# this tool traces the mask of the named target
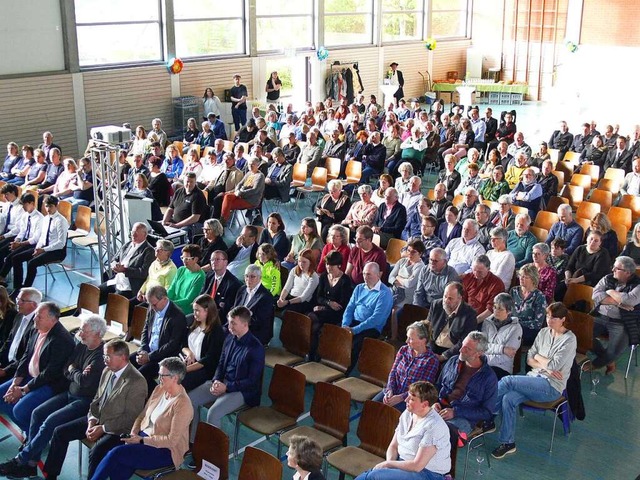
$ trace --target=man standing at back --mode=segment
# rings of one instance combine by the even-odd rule
[[[232,105],[232,117],[234,122],[235,132],[239,131],[241,127],[245,125],[247,120],[247,104],[246,104],[248,93],[246,86],[240,83],[241,77],[238,73],[233,76],[234,85],[230,90],[230,94]]]

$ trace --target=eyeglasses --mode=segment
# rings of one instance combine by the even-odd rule
[[[258,276],[254,274],[245,274],[244,277],[247,278],[255,278]]]
[[[171,377],[175,375],[172,374],[158,374],[159,379],[160,378],[165,377]]]
[[[16,300],[19,303],[37,303],[35,302],[30,300],[26,300],[20,297],[17,297]]]
[[[194,259],[194,257],[188,257],[182,256],[180,257],[183,262],[186,261],[190,261]]]

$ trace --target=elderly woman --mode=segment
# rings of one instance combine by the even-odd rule
[[[186,365],[186,374],[181,385],[189,392],[214,376],[221,355],[224,335],[217,307],[212,297],[208,295],[200,295],[193,301],[193,322],[189,328],[185,346],[182,348],[181,355]]]
[[[198,245],[201,249],[202,253],[199,263],[203,270],[203,271],[207,272],[211,270],[210,261],[212,253],[217,250],[221,250],[226,251],[228,248],[223,239],[224,230],[222,224],[216,219],[209,219],[204,222],[203,230],[204,236],[198,240]]]
[[[420,274],[425,267],[422,257],[425,251],[425,246],[421,240],[417,239],[413,239],[408,242],[406,252],[406,256],[403,256],[394,266],[389,276],[389,283],[392,287],[393,298],[395,307],[401,307],[407,302],[412,303],[414,294]],[[395,335],[392,333],[393,339],[397,338],[397,324]]]
[[[429,341],[431,334],[431,329],[429,323],[425,321],[418,321],[409,325],[406,329],[407,338],[406,343],[398,351],[385,388],[373,398],[374,401],[383,402],[403,412],[406,407],[405,401],[408,395],[409,386],[418,381],[436,382],[439,369],[439,361],[437,357],[429,348]]]
[[[388,174],[382,174],[379,178],[379,188],[374,191],[371,197],[371,200],[377,207],[386,201],[385,194],[386,190],[394,185],[393,177]]]
[[[122,480],[129,479],[137,469],[154,469],[172,466],[178,469],[183,462],[184,456],[189,449],[189,425],[193,418],[193,408],[187,393],[181,383],[186,373],[186,364],[178,357],[169,357],[159,361],[159,385],[155,388],[143,410],[136,420],[128,437],[122,439],[124,445],[119,446],[109,452],[98,466],[92,480]]]
[[[497,202],[501,196],[509,193],[510,191],[509,185],[505,179],[503,169],[501,165],[497,165],[493,170],[490,178],[487,179],[482,185],[479,192],[481,200],[487,200]]]
[[[509,291],[514,303],[513,315],[517,317],[523,330],[522,341],[522,345],[527,346],[532,345],[535,338],[544,322],[545,310],[547,303],[543,293],[538,289],[539,279],[538,271],[535,266],[531,264],[527,264],[520,268],[519,273],[519,279],[520,285],[514,287]]]
[[[498,199],[499,209],[493,213],[489,221],[496,226],[502,227],[508,230],[513,230],[515,226],[516,215],[511,209],[512,204],[509,194],[503,194]]]
[[[602,236],[602,248],[608,251],[611,259],[615,259],[618,255],[618,240],[617,233],[612,228],[611,222],[605,213],[600,212],[595,215],[591,221],[590,226],[585,233],[585,237],[587,237],[591,231],[599,232]]]
[[[290,240],[286,234],[284,221],[279,213],[271,213],[267,218],[266,227],[262,232],[258,243],[261,244],[267,243],[273,245],[277,253],[278,259],[279,261],[283,261],[289,252],[291,247]]]
[[[320,237],[315,220],[310,217],[305,217],[301,223],[300,232],[291,237],[291,248],[289,252],[282,263],[283,266],[289,270],[296,265],[299,253],[305,249],[317,250],[319,256],[324,246],[324,245]]]
[[[305,249],[300,252],[298,259],[297,266],[292,269],[276,303],[278,308],[290,310],[305,314],[312,310],[313,306],[313,296],[318,285],[319,281],[318,275],[315,271],[316,267],[315,261],[316,255],[309,249]]]
[[[445,211],[445,222],[441,223],[438,229],[437,235],[445,247],[452,239],[461,237],[462,231],[462,226],[457,220],[459,211],[457,207],[453,206],[449,206]]]
[[[161,239],[156,243],[155,252],[155,259],[150,265],[147,279],[140,288],[136,298],[137,303],[146,302],[146,292],[149,287],[156,285],[160,285],[167,289],[169,288],[177,272],[177,268],[171,258],[174,249],[174,245],[170,240]]]
[[[409,162],[402,162],[398,168],[398,172],[400,175],[395,182],[395,188],[398,192],[399,195],[409,192],[410,188],[410,181],[413,174],[413,165]]]
[[[377,211],[377,206],[372,200],[373,191],[370,185],[360,185],[357,190],[361,200],[352,204],[345,218],[341,223],[351,230],[354,235],[357,228],[362,225],[366,225],[371,226],[375,218]]]
[[[553,402],[561,396],[566,388],[576,353],[577,339],[570,329],[571,319],[568,309],[561,303],[557,302],[550,305],[546,310],[546,322],[548,326],[541,330],[527,354],[527,364],[533,369],[525,375],[512,375],[502,378],[498,385],[498,396],[496,408],[499,414],[503,414],[499,436],[500,445],[491,453],[494,458],[501,458],[516,451],[515,438],[515,431],[518,406],[527,401],[544,402]]]
[[[323,459],[323,452],[322,448],[315,440],[294,434],[289,440],[289,448],[286,453],[287,457],[287,465],[295,470],[294,480],[324,480],[325,478],[321,470]]]
[[[473,164],[478,168],[475,170],[476,174],[479,173],[480,166],[479,161],[480,157],[480,153],[478,149],[474,148],[470,148],[467,153],[466,157],[461,159],[456,165],[456,169],[460,174],[462,178],[462,185],[469,179],[470,175],[469,169]],[[478,185],[481,179],[480,177],[477,177],[477,181],[472,185],[467,184],[466,186],[473,186],[474,188],[478,188]]]
[[[506,291],[510,288],[512,281],[516,263],[514,255],[507,248],[508,233],[506,229],[501,227],[496,227],[491,230],[490,235],[490,241],[492,249],[487,251],[487,256],[491,263],[491,271],[503,281]]]
[[[329,229],[332,225],[341,223],[346,217],[351,206],[350,197],[343,192],[343,184],[341,180],[335,179],[328,182],[328,189],[329,193],[325,195],[320,201],[316,211],[316,215],[321,224],[321,238],[325,240]]]
[[[259,245],[257,252],[257,258],[255,264],[261,269],[262,277],[261,276],[262,285],[270,292],[272,296],[277,297],[281,291],[281,277],[280,266],[275,249],[271,244],[266,243]]]
[[[325,266],[324,259],[329,252],[334,251],[339,251],[343,258],[343,262],[341,266],[343,272],[345,270],[350,252],[350,248],[348,242],[348,233],[345,227],[338,225],[333,225],[329,230],[327,237],[327,242],[324,247],[321,254],[317,269],[318,274],[321,274],[325,272]]]
[[[204,284],[206,276],[199,263],[202,254],[202,250],[198,245],[192,244],[188,244],[183,247],[182,252],[181,259],[184,265],[179,268],[167,292],[168,298],[174,303],[186,314],[192,314],[192,303],[201,290]]]
[[[432,407],[438,400],[438,392],[430,382],[420,381],[410,385],[406,399],[406,410],[401,414],[398,426],[386,453],[386,460],[377,464],[374,468],[359,475],[355,480],[395,480],[399,479],[414,480],[440,480],[451,470],[451,462],[450,453],[451,449],[449,428],[438,412]]]
[[[539,279],[538,289],[544,294],[547,304],[552,304],[557,282],[557,272],[552,266],[547,263],[550,253],[550,247],[545,243],[541,242],[534,245],[532,251],[534,265],[538,271]]]
[[[488,342],[488,349],[485,353],[488,363],[496,374],[499,379],[509,375],[513,374],[514,360],[517,350],[521,347],[522,330],[517,317],[513,315],[514,309],[514,302],[510,295],[506,293],[499,293],[494,299],[494,303],[493,314],[486,319],[482,325],[482,332],[487,336]]]
[[[257,207],[261,202],[263,197],[265,186],[265,176],[259,169],[261,160],[256,157],[251,157],[247,163],[249,170],[235,188],[234,192],[228,192],[224,194],[221,210],[221,220],[228,223],[232,210],[248,209]]]
[[[78,175],[77,172],[77,163],[72,158],[66,158],[63,162],[64,170],[57,179],[53,186],[43,190],[38,191],[39,194],[47,193],[51,193],[60,200],[64,200],[73,196],[73,191],[71,188],[75,183]]]
[[[621,253],[621,256],[627,256],[633,259],[636,264],[640,266],[640,222],[635,224],[632,232],[630,240],[626,244]]]

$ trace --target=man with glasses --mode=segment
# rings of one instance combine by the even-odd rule
[[[183,339],[186,338],[186,331],[187,327],[185,315],[178,307],[169,300],[166,289],[159,285],[154,285],[147,290],[146,296],[149,307],[142,333],[140,346],[139,350],[130,356],[130,360],[134,367],[138,369],[147,381],[149,396],[157,385],[155,381],[158,373],[160,360],[168,357],[177,356],[181,351]]]
[[[20,360],[26,350],[28,340],[34,328],[33,321],[36,310],[42,299],[42,293],[33,288],[23,288],[18,294],[16,300],[18,311],[13,324],[11,331],[7,340],[0,349],[0,378],[9,378],[14,375]]]
[[[140,291],[142,285],[148,277],[149,273],[149,268],[154,260],[155,253],[153,248],[147,240],[148,232],[147,226],[143,223],[138,222],[133,225],[131,232],[131,240],[124,245],[120,253],[112,263],[111,266],[112,276],[99,286],[100,292],[100,304],[106,304],[109,293],[116,293],[124,296],[129,299],[133,298],[136,293]]]
[[[421,271],[416,289],[414,293],[413,303],[418,306],[429,308],[432,302],[438,298],[442,298],[444,291],[446,285],[454,281],[459,281],[459,276],[455,269],[447,264],[447,255],[444,249],[439,247],[432,249],[429,255],[429,265]]]
[[[241,286],[238,290],[234,304],[235,307],[242,306],[246,307],[251,313],[251,318],[250,329],[253,334],[263,345],[267,345],[273,336],[274,310],[274,306],[273,297],[267,288],[263,286],[261,281],[262,273],[261,269],[256,265],[250,265],[246,267],[244,277],[245,285]]]
[[[144,407],[147,394],[147,383],[144,378],[129,362],[129,352],[127,344],[123,340],[115,339],[106,343],[103,348],[105,368],[102,372],[97,392],[90,405],[88,415],[61,425],[55,429],[44,468],[49,480],[55,480],[60,475],[69,444],[73,440],[87,439],[95,444],[89,449],[88,478],[92,478],[95,469],[109,451],[122,444],[120,435],[130,433],[133,423]]]
[[[229,264],[227,269],[237,278],[241,279],[247,266],[255,263],[258,246],[257,242],[258,232],[255,226],[250,225],[244,227],[241,234],[237,238],[234,244],[230,246],[227,251]]]
[[[463,222],[462,235],[460,238],[456,238],[450,241],[445,248],[450,264],[460,275],[464,273],[469,273],[474,259],[479,255],[485,254],[485,250],[478,240],[478,226],[476,221],[472,219],[468,219]]]
[[[218,309],[220,318],[226,318],[228,313],[234,305],[238,290],[242,286],[242,282],[235,277],[232,273],[227,270],[228,264],[228,257],[227,252],[220,250],[215,250],[211,257],[211,270],[207,275],[203,286],[200,293],[210,295],[214,300]]]
[[[374,262],[378,264],[382,273],[384,282],[388,278],[389,268],[385,253],[383,249],[373,243],[373,231],[371,227],[365,225],[358,227],[355,237],[355,246],[351,249],[345,273],[351,278],[353,285],[364,283],[363,269],[366,264],[370,262]]]
[[[522,177],[510,194],[513,205],[524,207],[528,209],[530,218],[535,218],[541,207],[542,197],[543,193],[542,188],[537,182],[536,174],[532,168],[526,168],[523,172]]]
[[[479,195],[476,189],[472,187],[468,187],[465,192],[464,196],[464,200],[460,208],[458,216],[458,222],[463,222],[468,219],[474,219],[475,215],[475,211],[479,204]]]
[[[174,250],[174,246],[172,242],[168,240],[162,239],[157,241],[156,245],[154,249],[155,255],[155,259],[149,267],[147,278],[141,286],[134,301],[132,298],[131,302],[136,305],[147,301],[146,296],[147,289],[154,285],[160,285],[168,289],[177,272],[177,268],[171,257]]]

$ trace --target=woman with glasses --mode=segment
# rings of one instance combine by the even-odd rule
[[[507,250],[508,232],[504,227],[495,227],[490,232],[490,242],[492,249],[488,250],[486,254],[491,263],[491,271],[503,281],[506,291],[511,287],[516,262],[513,253]]]
[[[218,219],[209,219],[204,222],[203,233],[205,235],[198,240],[198,245],[201,249],[202,253],[199,263],[203,270],[203,271],[207,272],[211,270],[211,256],[215,250],[219,250],[226,251],[228,248],[223,239],[224,230],[222,225]]]
[[[110,451],[98,465],[92,480],[123,480],[131,478],[137,469],[155,469],[172,466],[178,469],[183,462],[185,453],[189,450],[189,426],[193,418],[193,407],[185,389],[181,384],[186,374],[186,365],[180,358],[170,357],[159,361],[159,384],[154,390],[141,414],[137,418],[128,437],[122,439],[123,444]]]
[[[522,345],[527,346],[532,345],[534,340],[544,323],[545,311],[547,304],[546,300],[542,292],[538,289],[539,281],[539,276],[538,271],[535,266],[531,264],[527,264],[520,268],[518,277],[520,286],[515,286],[510,290],[510,294],[514,302],[514,307],[513,314],[518,318],[523,330],[522,341]]]
[[[486,319],[482,325],[482,332],[487,336],[488,342],[488,349],[485,353],[488,363],[496,374],[499,380],[508,375],[513,374],[514,359],[517,351],[521,346],[522,330],[517,317],[513,315],[514,309],[514,303],[512,298],[506,293],[501,293],[495,296],[493,314]]]
[[[180,308],[185,315],[193,313],[192,304],[195,298],[200,292],[204,284],[206,275],[199,263],[202,252],[201,248],[197,245],[193,244],[188,244],[183,247],[181,258],[183,266],[179,268],[167,292],[168,298]]]

